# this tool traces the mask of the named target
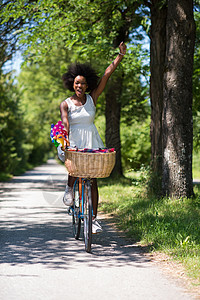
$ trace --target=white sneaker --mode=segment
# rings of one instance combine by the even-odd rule
[[[95,218],[93,221],[92,219],[92,233],[94,234],[101,233],[103,230],[101,226]]]
[[[63,201],[66,206],[72,206],[73,202],[73,188],[68,186],[67,184],[66,186],[65,192],[64,194]]]

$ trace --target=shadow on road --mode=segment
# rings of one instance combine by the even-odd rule
[[[145,266],[147,259],[141,252],[139,247],[130,244],[116,233],[106,222],[101,222],[104,229],[102,234],[93,236],[92,254],[85,253],[83,238],[77,241],[73,237],[72,232],[71,217],[67,215],[66,209],[61,202],[61,198],[56,193],[60,191],[60,195],[62,195],[66,184],[66,173],[63,166],[56,165],[54,161],[49,161],[48,163],[13,179],[7,183],[0,184],[1,208],[1,235],[0,240],[1,252],[0,263],[13,265],[42,264],[49,268],[57,269],[60,268],[68,269],[81,264],[97,268],[122,266],[127,265],[136,265],[141,268]],[[55,200],[50,202],[50,196]]]
[[[84,243],[82,237],[78,242],[72,237],[71,218],[65,216],[63,210],[51,212],[45,211],[43,207],[37,207],[27,214],[21,215],[19,220],[16,213],[16,219],[4,221],[4,228],[1,228],[1,254],[0,263],[8,263],[12,265],[21,264],[44,264],[51,268],[68,268],[72,267],[74,263],[86,263],[90,266],[100,268],[106,265],[112,267],[121,266],[134,263],[140,265],[139,263],[147,261],[145,257],[141,256],[140,249],[133,245],[129,245],[122,239],[110,228],[103,223],[104,230],[103,234],[93,237],[93,246],[92,254],[87,254],[84,250]],[[30,222],[26,221],[30,218]],[[34,222],[31,222],[34,218]]]

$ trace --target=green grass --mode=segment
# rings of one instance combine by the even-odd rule
[[[198,153],[194,152],[193,155],[193,178],[196,179],[200,179],[200,152]]]
[[[160,200],[150,197],[146,194],[145,181],[145,176],[139,172],[129,174],[128,178],[107,179],[99,180],[99,187],[101,200],[99,209],[105,213],[111,213],[115,219],[119,229],[123,231],[136,242],[149,246],[152,251],[162,251],[170,255],[175,259],[182,262],[185,267],[188,274],[200,284],[200,195],[200,186],[195,186],[196,197],[193,199],[183,199],[179,200],[167,198]]]
[[[12,176],[11,174],[2,172],[1,174],[0,172],[0,182],[5,182],[12,178],[13,174]]]

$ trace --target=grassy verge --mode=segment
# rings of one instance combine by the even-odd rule
[[[11,174],[6,173],[2,172],[1,174],[0,172],[0,182],[8,181],[8,180],[12,178],[13,175]]]
[[[25,164],[27,165],[25,167],[16,169],[14,173],[13,171],[13,174],[2,172],[0,172],[0,182],[4,182],[8,181],[14,177],[12,176],[18,176],[24,173],[28,170],[30,170],[34,168],[34,167],[38,165]]]
[[[193,278],[196,284],[200,284],[200,186],[195,186],[196,197],[193,199],[172,200],[167,198],[160,200],[147,196],[145,187],[144,172],[130,173],[127,178],[107,179],[99,180],[99,187],[101,199],[100,210],[106,213],[112,213],[119,228],[135,241],[145,245],[149,245],[150,249],[154,251],[161,251],[182,262],[189,276]]]

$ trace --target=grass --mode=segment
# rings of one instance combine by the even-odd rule
[[[123,231],[136,242],[146,245],[153,251],[161,251],[171,256],[183,264],[189,276],[196,280],[197,284],[200,284],[200,185],[196,185],[194,189],[196,196],[194,199],[175,199],[165,198],[160,200],[148,196],[146,192],[144,172],[133,172],[125,178],[110,179],[99,180],[99,188],[101,199],[100,206],[100,210],[106,213],[111,213],[115,220],[119,229]]]
[[[10,173],[1,172],[0,175],[0,182],[4,182],[5,180],[5,182],[12,178],[13,175],[9,174]]]
[[[200,181],[200,151],[199,153],[195,152],[193,154],[193,178],[195,179],[199,179]]]

